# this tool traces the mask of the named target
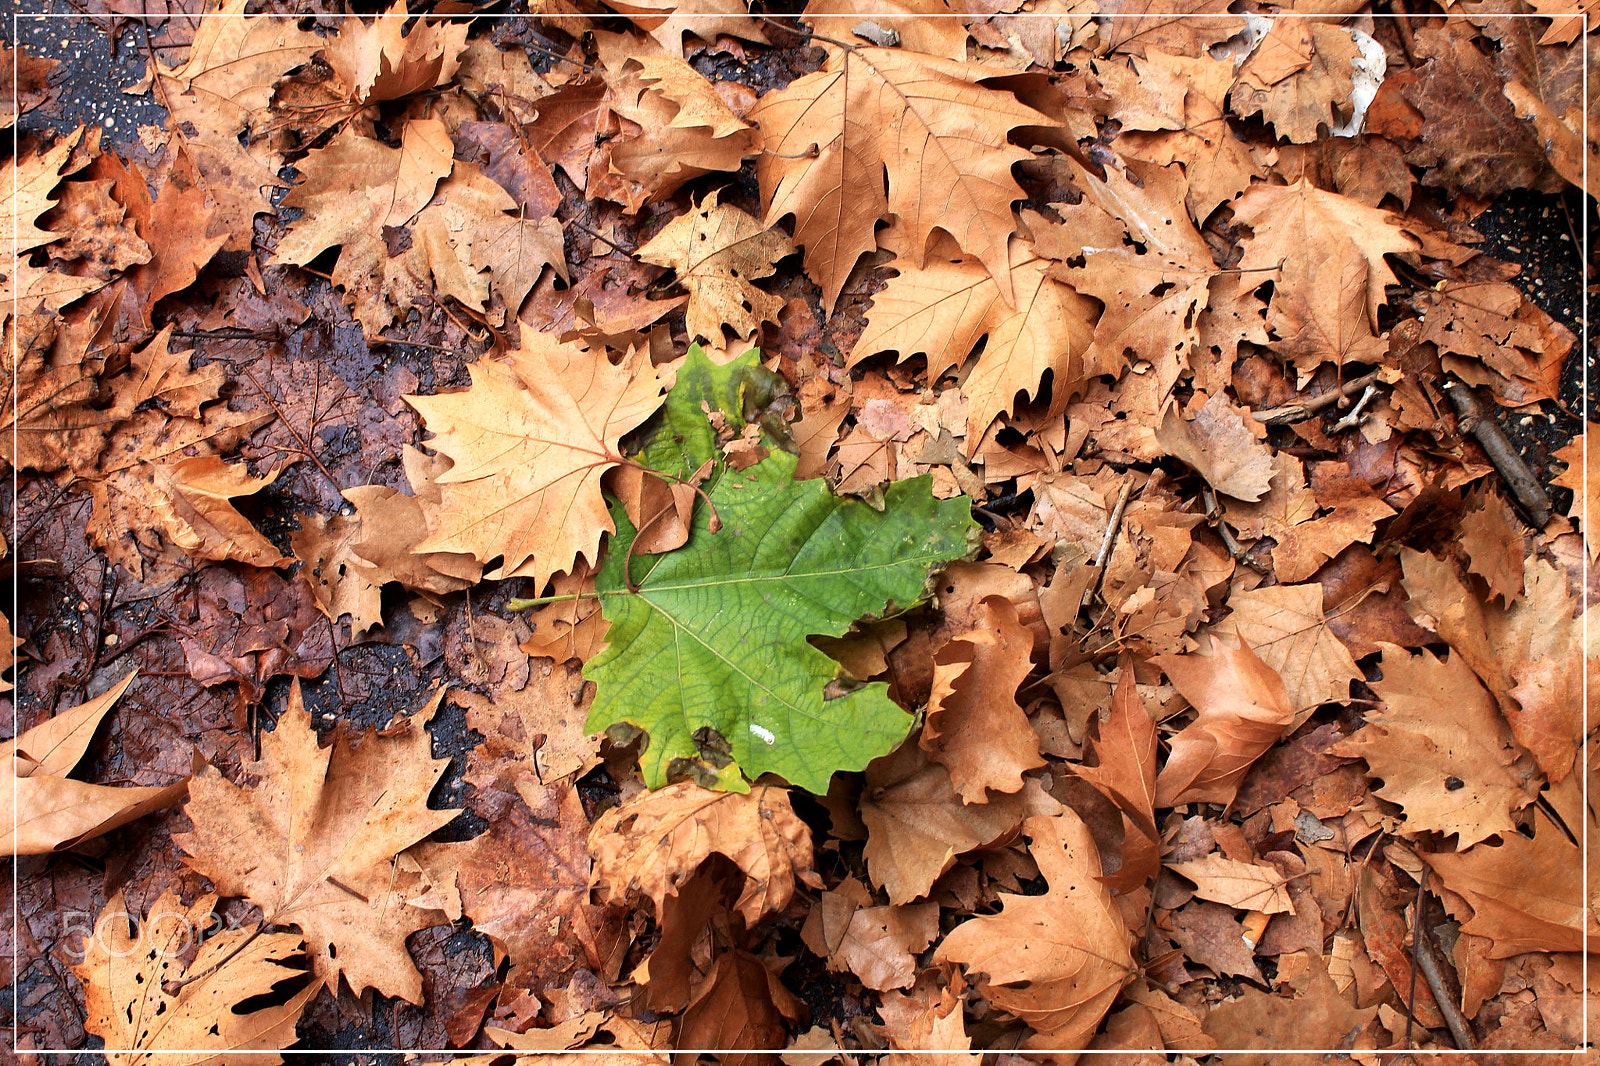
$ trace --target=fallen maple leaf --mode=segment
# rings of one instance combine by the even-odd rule
[[[1321,704],[1348,700],[1351,682],[1363,679],[1346,645],[1333,632],[1324,613],[1322,587],[1316,583],[1232,591],[1227,602],[1233,612],[1213,630],[1248,644],[1256,656],[1282,679],[1298,724]]]
[[[1018,102],[1010,93],[978,86],[983,79],[1008,76],[1010,71],[894,49],[862,47],[843,51],[832,49],[825,67],[763,97],[752,114],[762,131],[758,169],[767,226],[792,213],[796,218],[795,242],[804,246],[806,267],[822,288],[823,309],[830,312],[859,256],[875,247],[874,224],[892,214],[912,235],[911,266],[924,267],[927,246],[936,227],[950,234],[962,250],[984,263],[1006,304],[1017,307],[1007,247],[1015,226],[1010,205],[1023,196],[1009,169],[1029,154],[1005,142],[1010,127],[1054,125],[1050,118]]]
[[[72,967],[85,989],[85,1028],[104,1040],[106,1058],[116,1066],[157,1063],[190,1066],[245,1061],[275,1065],[283,1058],[270,1052],[295,1042],[297,1019],[322,986],[321,979],[303,980],[309,975],[295,964],[303,958],[300,937],[287,933],[261,933],[258,926],[215,930],[217,895],[205,893],[186,909],[170,889],[141,917],[129,913],[121,891],[109,900],[86,943],[83,962]]]
[[[1416,657],[1393,645],[1382,645],[1383,679],[1370,683],[1383,701],[1383,710],[1367,714],[1368,726],[1330,749],[1331,753],[1366,758],[1371,774],[1385,782],[1375,793],[1405,808],[1405,831],[1457,834],[1461,850],[1492,835],[1514,832],[1512,812],[1532,802],[1526,773],[1518,773],[1519,750],[1494,701],[1459,654],[1442,661],[1424,649]]]
[[[819,889],[822,883],[814,872],[810,829],[794,814],[786,789],[757,785],[747,793],[711,791],[687,781],[638,795],[601,816],[589,832],[594,861],[593,883],[598,901],[622,900],[635,891],[653,900],[659,916],[666,900],[713,853],[730,858],[746,876],[735,908],[750,927],[788,905],[797,881]]]
[[[1169,807],[1188,802],[1230,803],[1251,764],[1283,735],[1295,718],[1282,679],[1245,644],[1238,650],[1220,641],[1213,641],[1209,654],[1161,655],[1149,660],[1167,675],[1181,694],[1194,706],[1198,716],[1173,738],[1171,752],[1156,781],[1156,808]]]
[[[254,478],[244,463],[230,464],[215,456],[202,456],[159,464],[146,464],[131,476],[90,482],[96,506],[92,535],[120,520],[124,529],[141,529],[156,534],[179,551],[196,558],[216,561],[233,560],[260,567],[280,567],[291,563],[230,502],[235,498],[253,495],[277,480],[279,470]],[[107,543],[108,532],[94,537],[98,543]]]
[[[321,749],[296,681],[274,731],[261,739],[261,758],[242,767],[259,782],[242,788],[209,767],[194,778],[185,810],[196,826],[192,832],[173,835],[188,864],[211,879],[220,893],[248,898],[262,910],[267,923],[299,926],[321,979],[334,986],[342,974],[353,992],[369,988],[416,1003],[422,1002],[422,980],[405,949],[407,935],[445,920],[438,911],[413,906],[407,901],[422,890],[419,877],[397,864],[395,856],[453,819],[458,811],[428,809],[426,799],[449,759],[432,759],[430,735],[421,725],[438,705],[443,689],[397,735],[369,734],[356,746],[345,740]]]
[[[1338,194],[1321,190],[1302,179],[1288,186],[1256,184],[1234,203],[1235,222],[1252,228],[1254,236],[1244,242],[1239,291],[1255,290],[1268,276],[1276,282],[1266,325],[1278,336],[1271,346],[1297,367],[1302,386],[1322,362],[1381,362],[1387,346],[1378,337],[1378,309],[1386,302],[1385,287],[1398,281],[1383,256],[1417,250],[1421,243],[1400,228],[1395,216]]]
[[[1476,590],[1465,583],[1452,562],[1405,548],[1401,553],[1410,614],[1449,643],[1496,697],[1517,741],[1531,752],[1552,783],[1562,781],[1574,768],[1583,733],[1581,721],[1582,662],[1575,600],[1568,591],[1565,573],[1531,554],[1524,560],[1524,598],[1502,608],[1484,601]]]
[[[329,520],[317,514],[300,517],[301,529],[289,534],[294,555],[304,563],[302,570],[323,614],[334,624],[347,615],[350,620],[350,640],[359,643],[372,628],[382,625],[381,582],[372,582],[364,573],[363,559],[352,547],[363,531],[363,520],[354,516],[338,515]]]
[[[867,765],[859,815],[868,835],[864,853],[872,880],[886,891],[892,904],[907,904],[928,894],[936,880],[954,865],[957,857],[991,844],[1013,831],[1029,815],[1052,815],[1061,807],[1031,779],[1019,793],[994,795],[982,803],[963,804],[953,789],[947,769],[930,759],[917,743],[909,741],[890,753]]]
[[[1471,918],[1462,913],[1463,931],[1492,940],[1489,958],[1505,958],[1529,952],[1595,952],[1600,949],[1600,925],[1584,892],[1586,858],[1583,850],[1563,832],[1563,827],[1583,840],[1594,840],[1595,820],[1591,809],[1583,800],[1581,787],[1575,774],[1545,794],[1565,825],[1559,827],[1540,806],[1532,840],[1517,832],[1502,833],[1500,846],[1481,843],[1460,853],[1422,853],[1449,891],[1471,906]]]
[[[1517,119],[1514,106],[1500,91],[1506,80],[1496,71],[1494,63],[1476,44],[1472,27],[1451,25],[1448,21],[1438,26],[1421,27],[1415,35],[1417,59],[1423,60],[1416,79],[1400,88],[1400,94],[1419,111],[1423,119],[1417,143],[1407,153],[1407,163],[1430,166],[1423,183],[1460,191],[1481,199],[1490,199],[1511,188],[1554,188],[1560,185],[1532,129]]]
[[[100,722],[137,676],[135,670],[103,694],[79,706],[64,711],[8,741],[0,742],[0,763],[8,767],[12,788],[0,788],[0,817],[10,830],[0,853],[12,855],[46,854],[72,847],[181,800],[188,790],[188,779],[157,787],[116,787],[94,784],[66,777],[84,756]]]
[[[1243,66],[1229,99],[1239,117],[1257,114],[1272,124],[1278,136],[1296,144],[1317,141],[1320,125],[1338,129],[1350,106],[1355,74],[1353,61],[1364,62],[1363,54],[1348,28],[1293,19],[1275,23]]]
[[[450,81],[457,69],[459,57],[465,46],[468,26],[460,22],[420,19],[408,26],[406,0],[396,0],[390,8],[367,22],[355,18],[340,20],[339,33],[322,49],[323,57],[338,79],[337,90],[355,106],[395,99]]]
[[[1034,858],[1048,886],[1045,896],[1000,895],[1001,913],[972,918],[948,934],[935,951],[934,961],[961,964],[970,975],[983,974],[975,984],[992,1006],[1026,1021],[1038,1034],[1038,1046],[1074,1050],[1085,1047],[1124,983],[1136,972],[1128,945],[1129,935],[1109,890],[1099,882],[1101,871],[1098,852],[1088,828],[1070,808],[1053,817],[1031,817],[1023,825]]]
[[[1041,252],[1063,261],[1051,267],[1052,275],[1105,306],[1094,330],[1094,342],[1084,359],[1100,373],[1117,373],[1130,358],[1147,361],[1153,369],[1157,391],[1165,395],[1190,365],[1201,339],[1201,313],[1210,301],[1210,283],[1219,270],[1197,228],[1182,210],[1189,180],[1179,166],[1151,166],[1134,162],[1128,174],[1108,167],[1103,178],[1073,163],[1072,178],[1085,192],[1079,205],[1057,205],[1063,224],[1035,227]]]
[[[500,562],[486,577],[531,576],[539,586],[557,572],[570,570],[581,556],[590,569],[598,562],[601,533],[615,532],[600,493],[601,474],[623,461],[617,447],[623,435],[641,424],[661,404],[663,380],[641,348],[616,365],[609,363],[603,349],[586,349],[525,329],[522,346],[509,354],[509,364],[484,360],[469,367],[474,386],[460,393],[407,397],[434,436],[429,445],[455,462],[436,479],[441,493],[437,525],[416,550],[468,553],[483,563]]]
[[[1119,894],[1142,886],[1160,870],[1159,835],[1154,816],[1158,745],[1155,723],[1138,695],[1133,661],[1130,655],[1122,660],[1120,677],[1112,694],[1110,716],[1104,721],[1093,719],[1098,731],[1085,741],[1085,762],[1072,766],[1073,772],[1114,803],[1122,815],[1123,829],[1122,866],[1105,880]],[[1091,758],[1099,759],[1091,766]]]
[[[916,981],[915,957],[938,937],[938,905],[931,902],[906,906],[871,906],[871,891],[859,880],[849,877],[836,889],[820,894],[801,930],[802,940],[820,957],[826,959],[830,970],[852,972],[868,987],[878,991],[909,987]]]
[[[191,158],[202,188],[216,211],[207,228],[222,237],[224,250],[245,251],[251,246],[254,215],[276,211],[266,191],[287,185],[277,174],[286,156],[285,147],[268,137],[248,137],[264,123],[277,81],[290,70],[309,62],[328,40],[291,19],[243,17],[248,0],[224,0],[197,23],[186,61],[174,68],[156,62],[154,72],[162,101],[171,113],[171,123],[184,132],[175,144]]]
[[[856,499],[834,496],[821,479],[796,482],[794,456],[777,450],[746,471],[722,471],[708,497],[723,528],[713,533],[707,510],[698,511],[688,546],[651,559],[646,575],[629,579],[631,529],[624,526],[595,582],[609,627],[606,646],[584,669],[598,687],[589,727],[598,731],[624,721],[650,732],[642,763],[646,783],[656,788],[666,780],[673,760],[700,758],[694,735],[707,727],[719,735],[732,762],[717,766],[725,787],[740,787],[740,772],[752,779],[768,771],[819,794],[834,771],[859,768],[900,741],[913,723],[878,682],[830,700],[823,691],[839,668],[805,639],[811,635],[840,637],[853,622],[868,614],[902,609],[923,598],[929,571],[964,553],[972,522],[967,498],[935,501],[925,478],[899,482],[886,489],[881,512]]]
[[[1192,419],[1183,419],[1176,403],[1167,407],[1155,436],[1167,453],[1182,460],[1202,475],[1217,491],[1244,501],[1256,502],[1269,491],[1272,474],[1270,452],[1250,429],[1257,424],[1219,394],[1210,397],[1193,409]]]
[[[640,260],[675,269],[680,283],[690,294],[686,323],[691,342],[697,337],[715,345],[722,343],[725,325],[737,338],[751,338],[766,321],[776,322],[784,301],[753,286],[751,280],[772,275],[778,261],[794,251],[792,243],[780,232],[763,228],[750,216],[732,205],[720,204],[715,190],[698,205],[674,219],[636,252]]]
[[[366,485],[344,490],[343,494],[356,508],[360,523],[360,539],[351,542],[351,550],[362,562],[356,568],[359,581],[378,586],[394,580],[410,588],[441,595],[473,585],[482,577],[482,567],[469,553],[421,552],[415,549],[437,526],[442,493],[436,479],[454,464],[447,456],[428,456],[409,445],[402,450],[402,465],[414,495],[407,495],[387,486]]]
[[[1014,410],[1018,395],[1036,396],[1046,371],[1052,375],[1052,400],[1063,406],[1086,379],[1102,373],[1115,373],[1122,363],[1120,351],[1113,364],[1085,360],[1092,339],[1093,302],[1050,277],[1049,261],[1031,253],[1023,240],[1012,239],[1007,271],[1011,302],[988,269],[974,260],[930,261],[920,269],[909,262],[896,265],[900,272],[873,299],[868,326],[850,353],[846,366],[853,367],[876,353],[894,350],[902,363],[920,353],[927,357],[929,381],[961,365],[981,341],[985,349],[961,389],[968,399],[967,451],[972,454],[995,415]]]
[[[1378,1007],[1355,1008],[1352,996],[1342,995],[1319,958],[1312,958],[1292,997],[1266,993],[1256,988],[1246,988],[1238,998],[1215,1006],[1204,1018],[1204,1034],[1223,1048],[1241,1049],[1239,1054],[1229,1057],[1243,1066],[1270,1066],[1283,1060],[1282,1048],[1303,1046],[1334,1048],[1350,1041],[1360,1033],[1378,1011]]]

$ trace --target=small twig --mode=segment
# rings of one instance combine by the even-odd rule
[[[1476,1047],[1469,1023],[1454,1002],[1444,981],[1440,966],[1427,932],[1423,930],[1418,940],[1418,947],[1413,960],[1429,986],[1458,1050],[1472,1050]]]
[[[1441,388],[1456,412],[1461,431],[1472,435],[1479,443],[1526,513],[1535,529],[1542,529],[1551,518],[1552,508],[1549,498],[1525,462],[1471,388],[1455,380],[1447,380]]]
[[[1207,522],[1215,527],[1226,548],[1234,560],[1264,575],[1271,571],[1268,565],[1251,557],[1248,549],[1239,543],[1227,523],[1225,514],[1213,488],[1208,484],[1204,484],[1201,489]]]
[[[557,61],[571,63],[579,67],[586,72],[593,72],[596,67],[583,61],[577,60],[553,50],[544,48],[524,42],[520,42],[520,46],[524,49],[553,59]]]
[[[1419,881],[1412,922],[1413,956],[1413,965],[1410,973],[1406,1003],[1407,1013],[1406,1026],[1403,1047],[1408,1050],[1414,1048],[1412,1036],[1416,1010],[1415,994],[1417,977],[1420,966],[1422,935],[1422,916],[1425,900],[1425,888],[1430,868],[1424,862],[1422,877]]]
[[[1330,427],[1329,432],[1336,433],[1355,428],[1364,422],[1368,416],[1363,413],[1364,408],[1376,393],[1376,385],[1368,384],[1359,399],[1351,410]]]
[[[856,51],[858,46],[830,37],[819,34],[809,29],[802,29],[786,25],[771,17],[766,15],[752,13],[752,17],[772,25],[791,34],[813,40],[822,41],[851,52]]]
[[[1410,67],[1418,66],[1415,55],[1415,42],[1410,23],[1411,16],[1403,0],[1391,0],[1391,8],[1398,17],[1393,20],[1404,52]]]
[[[617,251],[627,256],[631,259],[637,260],[636,254],[620,246],[610,239],[591,229],[575,219],[570,219],[566,224],[574,227],[587,234],[592,238],[600,241]]]
[[[1107,527],[1093,564],[1097,571],[1094,583],[1084,594],[1082,604],[1086,606],[1099,591],[1104,579],[1106,565],[1114,549],[1116,537],[1120,529],[1127,504],[1130,498],[1133,485],[1133,477],[1128,477],[1123,483],[1116,503],[1108,519]]]
[[[1375,371],[1346,382],[1337,388],[1309,399],[1274,408],[1253,412],[1251,417],[1264,425],[1284,425],[1303,421],[1346,398],[1372,386],[1378,381],[1379,372]]]

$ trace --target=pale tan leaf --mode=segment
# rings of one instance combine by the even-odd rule
[[[1169,868],[1196,884],[1195,895],[1241,910],[1254,911],[1267,914],[1294,913],[1294,907],[1287,890],[1287,884],[1281,874],[1272,867],[1237,861],[1213,853],[1200,859],[1165,864]]]
[[[240,787],[209,767],[194,778],[185,810],[194,823],[194,831],[173,835],[187,863],[211,879],[221,893],[247,898],[260,907],[268,923],[299,926],[322,979],[335,985],[341,974],[354,992],[369,988],[421,1004],[422,980],[404,946],[408,934],[446,920],[442,912],[414,907],[407,902],[420,888],[419,878],[396,865],[395,856],[453,819],[458,811],[429,809],[427,799],[449,760],[431,757],[431,739],[423,724],[438,705],[443,689],[397,733],[365,736],[357,747],[347,740],[321,749],[296,682],[275,730],[261,738],[261,759],[243,765],[258,783]]]

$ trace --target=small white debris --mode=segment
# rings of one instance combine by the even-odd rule
[[[774,734],[761,725],[752,722],[748,726],[750,733],[757,737],[769,745],[775,744],[776,738]]]

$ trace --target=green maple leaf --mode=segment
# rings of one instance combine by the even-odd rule
[[[618,531],[595,583],[609,627],[606,646],[583,670],[598,686],[587,727],[594,732],[625,721],[650,734],[641,762],[647,785],[663,786],[676,759],[695,764],[708,744],[732,758],[716,776],[720,788],[744,788],[740,772],[752,779],[768,771],[814,793],[824,793],[834,771],[859,769],[903,740],[915,720],[888,699],[886,684],[867,684],[829,700],[824,690],[839,673],[838,664],[806,641],[810,635],[842,636],[857,619],[901,611],[924,599],[929,572],[966,553],[974,525],[967,497],[936,501],[927,476],[890,485],[881,512],[858,499],[834,496],[823,480],[794,481],[795,458],[775,448],[767,458],[742,472],[719,468],[706,490],[722,525],[712,533],[706,507],[698,507],[688,544],[666,555],[627,560],[634,530],[619,505],[612,508]],[[690,361],[676,409],[700,413],[698,393],[714,389],[710,404],[741,395],[725,386],[742,372],[739,363],[705,372]],[[687,444],[698,430],[689,422],[667,437],[675,447]],[[636,591],[629,591],[623,567],[631,565]]]

